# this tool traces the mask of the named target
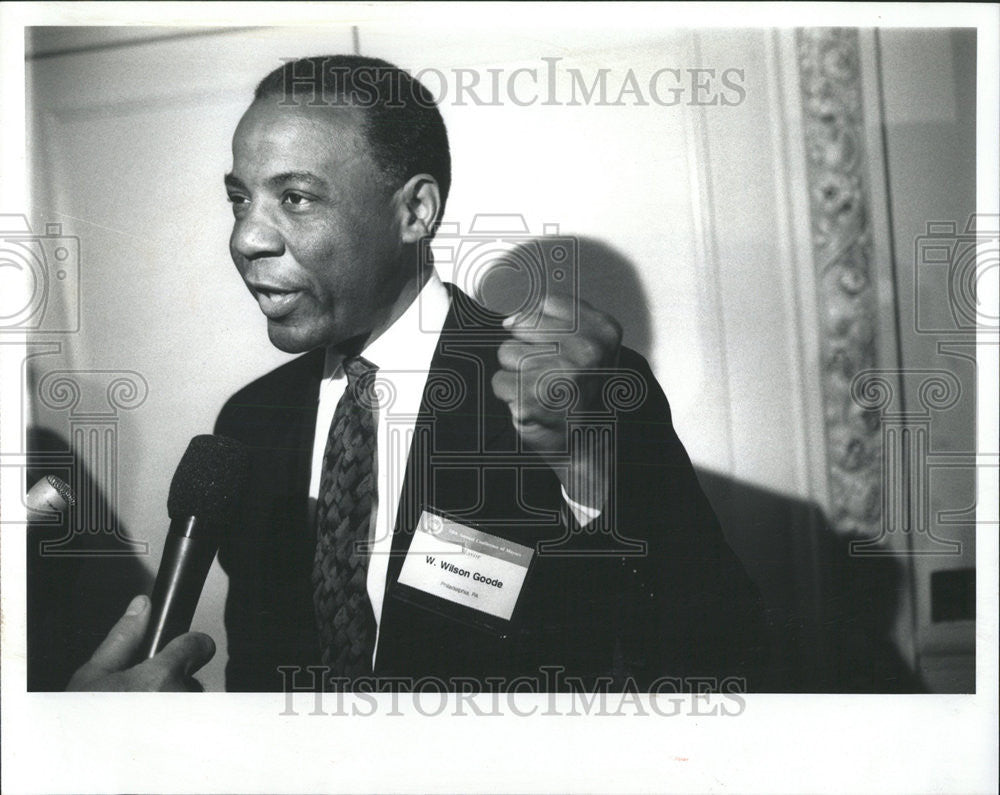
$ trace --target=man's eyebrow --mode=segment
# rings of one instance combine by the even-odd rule
[[[272,186],[281,185],[290,182],[299,182],[321,187],[325,187],[327,183],[323,178],[311,172],[303,171],[287,171],[272,176],[267,179],[267,183]]]
[[[322,178],[310,172],[304,171],[286,171],[267,177],[266,183],[273,188],[292,182],[302,183],[322,188],[327,187],[327,182]],[[244,188],[243,182],[231,173],[227,173],[224,177],[224,182],[227,187],[233,187]]]

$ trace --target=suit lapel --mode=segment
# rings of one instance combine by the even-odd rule
[[[553,601],[537,586],[539,565],[532,565],[512,623],[500,629],[472,628],[445,603],[434,607],[398,588],[399,577],[421,513],[427,508],[450,516],[476,529],[533,547],[538,540],[562,532],[556,509],[561,505],[558,480],[537,456],[520,449],[507,406],[493,394],[491,380],[498,368],[497,347],[510,336],[497,317],[450,285],[452,304],[432,359],[406,467],[388,567],[376,670],[379,675],[399,672],[432,674],[505,673],[525,667],[513,659],[526,648],[518,638],[546,614],[537,605]],[[563,583],[546,575],[541,580]]]
[[[440,460],[451,455],[479,454],[493,449],[498,439],[511,435],[512,430],[507,407],[493,395],[490,382],[498,366],[496,348],[508,335],[500,324],[501,317],[489,312],[451,284],[447,284],[451,299],[451,305],[433,356],[422,398],[404,478],[399,508],[396,519],[388,579],[390,583],[397,579],[415,527],[423,510],[429,506],[447,510],[458,497],[435,486],[434,471]]]
[[[285,496],[287,504],[276,508],[296,518],[288,526],[303,535],[298,539],[311,547],[316,543],[308,500],[303,500],[301,495],[308,495],[311,477],[312,455],[316,429],[319,392],[325,356],[325,352],[321,349],[311,352],[299,360],[301,367],[282,387],[279,402],[274,408],[280,415],[270,430],[274,435],[268,452],[273,456],[269,468],[276,480],[285,486],[277,492]]]

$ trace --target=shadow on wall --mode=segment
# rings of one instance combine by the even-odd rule
[[[848,538],[837,535],[818,506],[699,469],[698,478],[718,516],[728,541],[761,591],[768,614],[769,679],[760,690],[784,692],[922,692],[926,688],[901,657],[890,636],[899,605],[903,579],[899,561],[890,557],[851,557]],[[575,264],[556,254],[560,239],[535,238],[519,244],[503,254],[478,278],[477,297],[490,308],[507,315],[530,303],[540,287],[564,294],[576,292],[587,302],[617,318],[623,327],[624,343],[648,358],[652,340],[650,307],[633,263],[606,243],[588,238],[577,238],[578,254]]]
[[[616,318],[622,326],[626,345],[648,357],[652,342],[650,317],[636,267],[619,252],[604,242],[595,239],[580,237],[541,238],[527,239],[501,254],[487,266],[474,290],[478,299],[489,308],[504,314],[512,314],[522,308],[537,306],[537,299],[546,290],[565,295],[577,295],[590,304]],[[571,240],[578,247],[575,253],[566,250],[569,245]],[[474,292],[465,285],[460,285],[468,292]]]
[[[860,538],[843,536],[832,529],[818,506],[700,469],[698,478],[722,525],[728,541],[760,589],[768,615],[769,678],[764,689],[775,692],[918,693],[926,689],[919,677],[908,666],[890,637],[905,583],[899,559],[888,556],[851,556],[849,543]]]
[[[60,522],[28,525],[27,547],[27,687],[29,691],[63,690],[76,669],[89,658],[136,593],[151,593],[152,577],[126,531],[118,523],[118,518],[96,478],[63,437],[47,429],[29,428],[27,433],[29,486],[48,474],[55,474],[74,486],[78,502],[75,507],[63,513]],[[118,527],[118,536],[108,531]]]

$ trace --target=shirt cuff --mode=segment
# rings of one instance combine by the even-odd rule
[[[575,518],[580,527],[585,527],[601,515],[603,509],[592,508],[574,501],[568,495],[564,487],[561,486],[562,497],[565,502],[572,511]]]

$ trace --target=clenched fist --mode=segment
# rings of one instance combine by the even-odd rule
[[[607,497],[608,477],[603,450],[580,449],[574,438],[568,438],[568,415],[606,412],[602,397],[602,373],[617,365],[622,336],[621,327],[615,319],[584,302],[565,296],[550,295],[545,298],[540,317],[534,312],[527,323],[523,317],[515,314],[503,322],[514,338],[503,343],[499,349],[499,369],[492,381],[493,392],[510,407],[514,428],[528,446],[549,460],[570,498],[578,503],[601,511]],[[576,329],[569,332],[575,311],[577,315]]]

